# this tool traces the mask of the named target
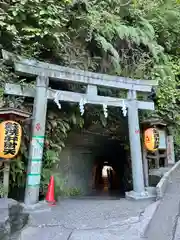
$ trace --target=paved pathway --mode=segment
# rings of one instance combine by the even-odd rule
[[[145,235],[145,239],[148,240],[180,240],[180,220],[179,216],[180,190],[180,169],[176,170],[176,171],[168,185],[168,187],[164,197],[160,203],[158,208],[150,224]]]
[[[165,195],[161,201],[151,204],[153,202],[149,200],[143,201],[129,201],[124,199],[116,200],[88,200],[84,199],[78,200],[62,200],[53,208],[40,209],[33,212],[31,214],[29,225],[18,235],[14,236],[13,240],[40,240],[38,239],[47,240],[180,240],[180,169],[177,169],[168,185]],[[144,236],[141,235],[141,231],[148,221],[141,220],[143,219],[148,220],[148,216],[147,212],[151,214],[154,210],[154,206],[158,206],[151,222],[150,223]]]
[[[31,214],[29,225],[23,230],[19,236],[15,236],[14,239],[23,240],[37,240],[41,239],[46,240],[117,240],[137,240],[137,235],[133,227],[140,222],[140,217],[146,207],[150,205],[153,201],[148,200],[137,202],[139,201],[129,201],[124,199],[116,200],[90,200],[82,199],[80,200],[62,200],[59,204],[48,211],[37,211]],[[132,227],[134,236],[131,235],[129,229]]]

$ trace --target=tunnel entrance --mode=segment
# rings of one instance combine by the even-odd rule
[[[98,147],[98,149],[96,149],[96,153],[92,172],[92,195],[109,196],[121,196],[121,197],[125,196],[125,191],[127,191],[126,186],[128,185],[124,182],[128,181],[128,177],[126,173],[126,168],[128,159],[128,155],[124,147],[121,143],[121,142],[114,140],[105,140],[107,141],[102,144],[102,147]]]
[[[65,147],[61,154],[61,158],[59,166],[59,170],[62,178],[66,179],[64,186],[64,192],[73,193],[69,196],[76,197],[87,197],[94,198],[102,196],[108,199],[125,196],[125,192],[132,190],[132,175],[130,155],[129,142],[126,123],[126,119],[117,127],[112,127],[108,126],[105,128],[97,124],[85,129],[70,134]],[[77,192],[79,194],[73,194]]]

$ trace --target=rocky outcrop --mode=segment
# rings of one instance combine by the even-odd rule
[[[9,240],[11,235],[23,228],[26,223],[27,223],[28,219],[28,213],[26,213],[23,211],[23,207],[16,201],[12,199],[10,199],[0,198],[0,240]]]

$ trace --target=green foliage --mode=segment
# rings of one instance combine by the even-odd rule
[[[41,59],[46,59],[50,61],[61,61],[61,63],[79,66],[84,66],[83,63],[86,57],[86,63],[88,68],[94,68],[96,65],[101,71],[120,74],[131,75],[137,68],[140,62],[143,63],[145,58],[149,59],[153,57],[152,61],[158,63],[165,60],[165,56],[163,52],[163,48],[156,40],[156,36],[154,27],[150,21],[145,17],[140,17],[141,15],[134,7],[128,6],[122,7],[121,2],[111,1],[76,1],[72,3],[68,3],[65,1],[47,0],[49,1],[39,0],[35,1],[29,0],[20,1],[14,0],[12,4],[3,10],[0,24],[2,28],[2,39],[3,47],[10,48],[15,51]],[[9,42],[5,41],[9,35]],[[78,59],[75,53],[79,52]],[[142,71],[146,71],[144,68]],[[141,76],[143,73],[139,73]]]
[[[17,157],[16,158],[16,159],[11,162],[10,169],[10,187],[12,188],[16,186],[20,188],[20,187],[24,187],[25,183],[25,168],[26,170],[25,164],[21,156]]]
[[[81,189],[75,187],[73,188],[69,188],[68,190],[64,190],[66,191],[64,192],[66,196],[73,197],[82,195],[82,193]]]
[[[0,182],[0,198],[3,198],[5,196],[5,192],[4,187],[2,182]]]
[[[47,0],[49,1],[39,0],[35,1],[29,0],[20,1],[14,0],[12,4],[2,10],[1,21],[2,32],[1,37],[2,46],[25,55],[29,55],[41,59],[53,62],[79,67],[128,76],[137,77],[143,77],[148,74],[147,71],[153,64],[161,64],[167,60],[164,51],[164,46],[157,41],[157,35],[156,30],[159,26],[159,12],[161,12],[161,5],[150,3],[150,9],[147,9],[150,2],[143,3],[138,0],[135,5],[122,5],[121,0],[118,4],[116,1],[75,1],[71,3],[65,1]],[[168,15],[171,18],[178,18],[177,14]],[[9,42],[6,40],[8,36]],[[154,14],[150,19],[152,13]]]
[[[61,177],[59,173],[55,173],[54,171],[54,167],[55,169],[59,163],[58,153],[56,151],[52,150],[46,150],[44,153],[44,157],[42,173],[41,178],[41,190],[44,195],[47,191],[47,189],[49,182],[51,176],[54,176],[55,182],[55,195],[57,196],[63,189],[64,180]]]
[[[2,28],[2,32],[7,34],[10,38],[11,42],[9,43],[12,48],[20,51],[24,51],[32,56],[33,55],[37,55],[43,46],[46,40],[46,51],[56,47],[58,48],[53,50],[55,51],[62,47],[64,42],[68,39],[67,33],[64,31],[67,21],[64,9],[68,3],[66,1],[38,0],[14,0],[11,4],[7,4],[7,8],[3,9],[2,10],[0,25]],[[32,46],[29,49],[28,45]]]

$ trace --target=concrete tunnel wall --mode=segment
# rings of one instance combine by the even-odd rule
[[[94,160],[94,156],[92,152],[83,147],[73,147],[67,146],[62,152],[60,160],[59,169],[61,174],[65,181],[65,183],[64,187],[66,190],[74,188],[76,188],[80,190],[82,194],[86,194],[92,191],[92,172]]]

